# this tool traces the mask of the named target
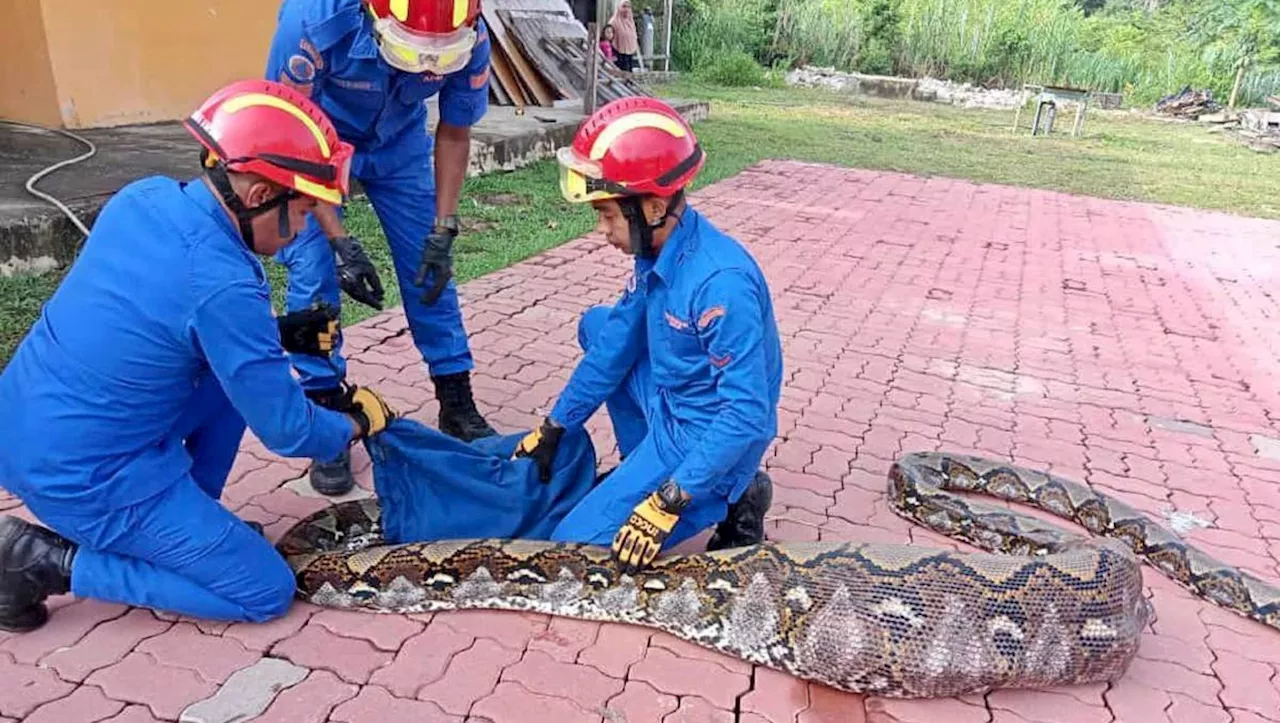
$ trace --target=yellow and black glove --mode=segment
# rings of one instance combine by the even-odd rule
[[[309,308],[289,313],[278,317],[277,321],[282,348],[291,353],[298,353],[327,358],[332,351],[337,340],[340,326],[338,309],[326,304],[316,304]]]
[[[351,388],[347,395],[347,402],[344,408],[339,410],[351,416],[359,426],[361,431],[359,438],[366,438],[380,433],[398,415],[378,394],[369,388],[356,386]]]
[[[673,480],[667,480],[660,488],[635,507],[627,522],[619,529],[612,543],[613,559],[621,564],[623,574],[633,574],[649,566],[659,553],[663,544],[678,521],[680,515],[691,499],[689,494],[683,490]]]
[[[540,473],[540,479],[544,484],[550,480],[552,466],[560,440],[564,432],[564,428],[547,417],[542,421],[541,425],[533,430],[521,440],[514,453],[512,459],[531,457],[534,461]]]

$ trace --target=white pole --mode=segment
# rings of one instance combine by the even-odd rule
[[[671,65],[671,40],[672,22],[673,0],[666,0],[665,5],[665,37],[664,46],[664,71],[669,73]]]

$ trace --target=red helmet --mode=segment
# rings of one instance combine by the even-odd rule
[[[477,36],[475,25],[481,11],[480,0],[363,0],[374,21],[374,29],[382,56],[393,67],[407,72],[446,75],[462,69],[468,64]]]
[[[686,187],[701,170],[705,162],[705,156],[690,126],[680,114],[665,102],[651,97],[622,97],[603,106],[581,124],[570,147],[561,148],[557,154],[562,195],[572,203],[647,194],[669,197]]]
[[[322,201],[338,205],[349,192],[349,176],[353,147],[340,139],[331,121],[316,104],[292,88],[273,81],[258,79],[233,82],[214,93],[183,123],[208,151],[206,166],[212,168],[220,164],[228,170],[255,174]]]

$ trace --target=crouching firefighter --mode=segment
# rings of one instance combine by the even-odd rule
[[[7,411],[0,421],[0,480],[47,528],[11,516],[0,519],[0,630],[29,632],[47,622],[46,597],[62,594],[153,608],[198,618],[260,622],[286,613],[295,592],[294,575],[257,524],[243,522],[219,502],[246,427],[272,452],[292,458],[335,457],[355,441],[380,432],[394,414],[374,391],[351,387],[329,410],[309,400],[293,376],[285,350],[323,353],[333,346],[338,329],[335,315],[315,308],[275,319],[266,271],[256,255],[269,256],[287,244],[318,203],[338,204],[347,190],[351,147],[341,142],[328,118],[305,97],[278,83],[257,80],[230,84],[210,97],[185,123],[203,147],[204,177],[183,182],[155,175],[125,186],[104,206],[85,247],[0,376],[0,403]]]
[[[545,470],[565,429],[581,426],[602,403],[606,405],[623,460],[558,524],[551,539],[610,545],[626,572],[647,566],[659,552],[717,524],[707,549],[713,550],[756,544],[764,539],[763,517],[771,502],[771,482],[759,466],[775,434],[783,369],[781,347],[769,290],[760,268],[742,244],[721,232],[687,203],[684,190],[704,165],[704,155],[690,127],[676,111],[656,98],[624,98],[603,106],[580,126],[571,146],[559,150],[561,192],[570,202],[590,202],[598,215],[597,229],[612,246],[635,257],[633,273],[615,306],[591,308],[580,320],[578,335],[584,355],[549,415],[522,441],[514,456],[531,456]]]

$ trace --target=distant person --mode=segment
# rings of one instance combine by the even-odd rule
[[[600,47],[605,59],[616,65],[617,57],[612,44],[613,39],[615,34],[611,25],[606,25],[603,30],[602,39],[600,43]]]
[[[613,29],[614,36],[611,43],[616,54],[615,64],[622,70],[631,72],[638,68],[638,63],[637,59],[639,51],[638,35],[632,11],[630,0],[621,0],[609,22],[609,26]]]

